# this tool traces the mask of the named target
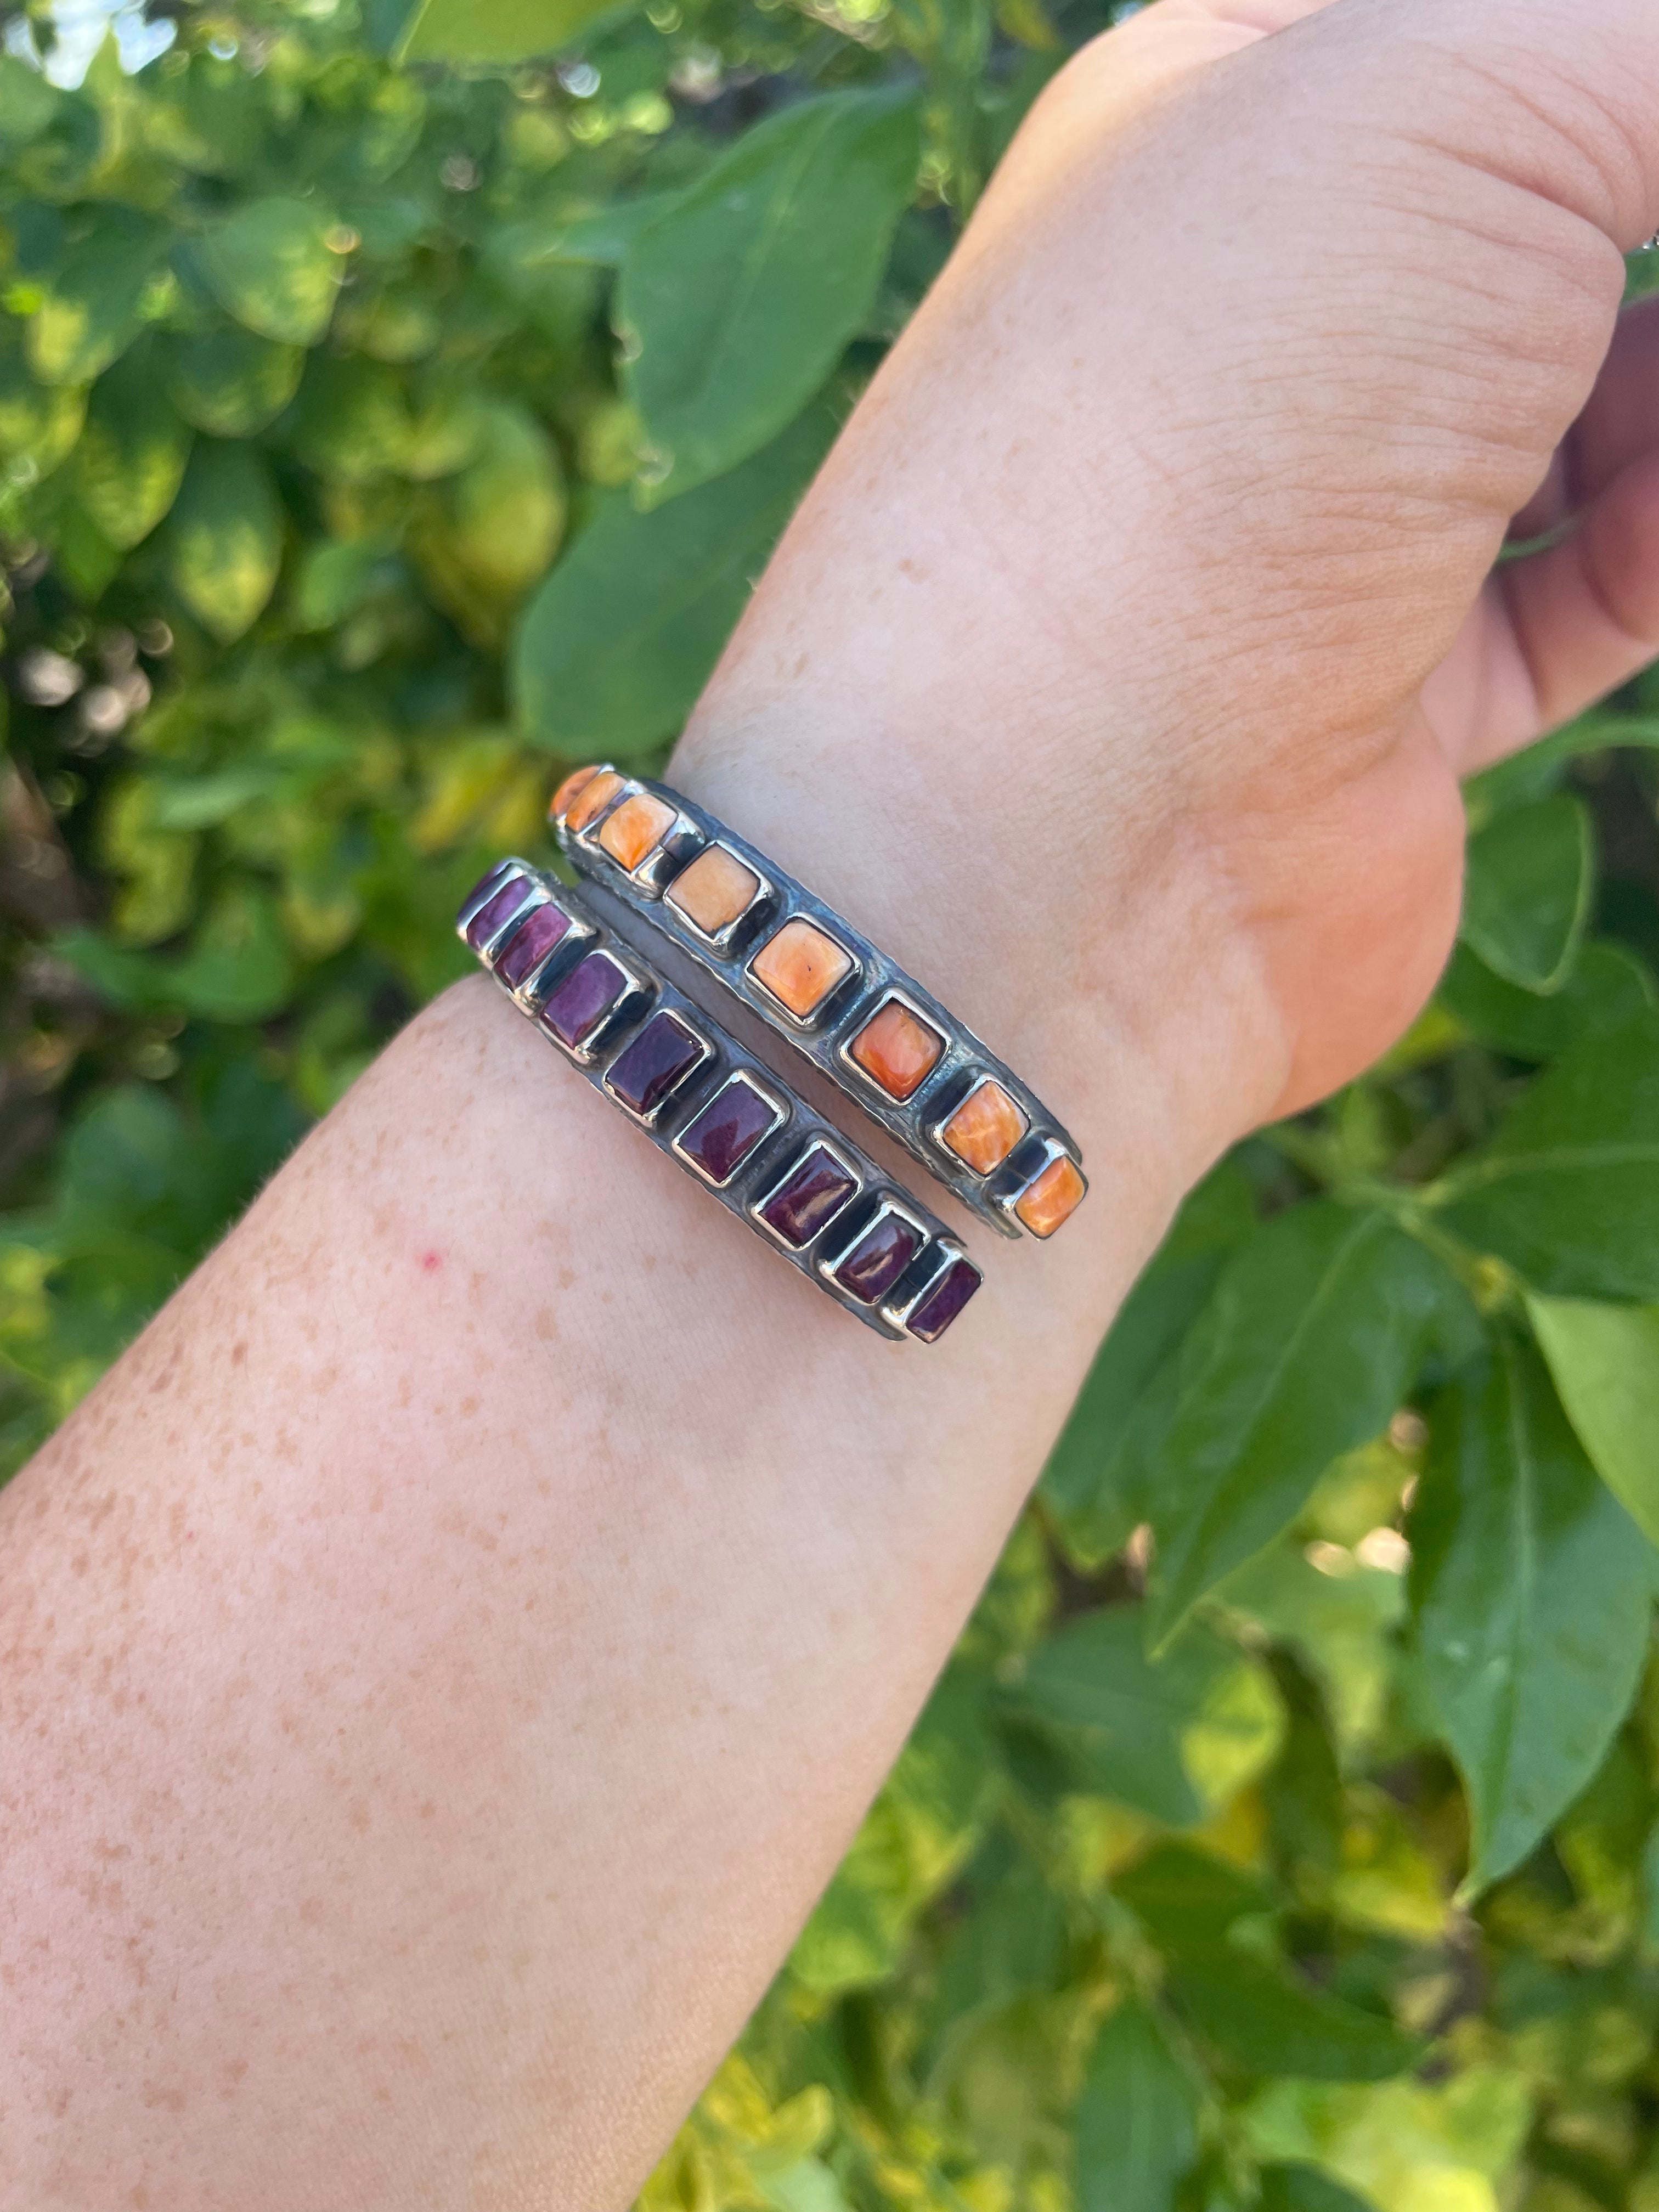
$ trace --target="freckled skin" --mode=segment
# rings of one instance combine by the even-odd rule
[[[677,758],[676,778],[843,906],[1053,1099],[1082,1143],[1096,1195],[1056,1243],[979,1249],[988,1279],[961,1328],[927,1352],[889,1346],[838,1315],[632,1133],[482,978],[431,1007],[367,1074],[0,1504],[0,2212],[620,2212],[798,1930],[946,1655],[1118,1301],[1182,1191],[1232,1136],[1369,1060],[1415,1010],[1455,924],[1461,832],[1455,778],[1630,674],[1659,635],[1659,321],[1628,321],[1592,404],[1628,246],[1659,227],[1659,19],[1649,0],[1355,0],[1262,40],[1296,0],[1164,0],[1069,67],[1044,97],[942,283],[861,405],[773,564]],[[1573,481],[1593,503],[1576,534],[1485,586],[1492,556],[1574,422]]]

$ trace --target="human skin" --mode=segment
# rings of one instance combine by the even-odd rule
[[[1638,312],[1615,331],[1623,251],[1659,227],[1659,16],[1648,0],[1339,0],[1327,9],[1164,0],[1072,64],[1038,106],[940,283],[857,412],[779,552],[678,752],[673,775],[851,914],[1022,1070],[1077,1131],[1094,1178],[1090,1201],[1053,1244],[986,1249],[987,1287],[951,1338],[907,1353],[848,1323],[648,1150],[481,980],[447,994],[396,1042],[0,1503],[0,2196],[4,2212],[388,2212],[408,2206],[585,2212],[624,2204],[780,1960],[911,1723],[1033,1480],[1110,1315],[1182,1194],[1232,1138],[1351,1076],[1399,1033],[1431,986],[1455,928],[1462,836],[1456,777],[1575,711],[1644,663],[1659,635],[1659,323]],[[1577,524],[1553,550],[1491,574],[1511,517]]]

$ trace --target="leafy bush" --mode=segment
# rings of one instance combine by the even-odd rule
[[[48,82],[15,16],[0,70],[0,454],[10,729],[0,805],[7,1066],[0,1137],[11,1206],[0,1226],[0,1413],[11,1464],[46,1433],[393,1027],[463,964],[448,926],[458,893],[501,848],[537,849],[546,792],[575,757],[659,758],[842,411],[938,267],[989,162],[1062,52],[1100,25],[1082,0],[654,0],[643,15],[572,0],[253,0],[184,15],[172,49],[132,76],[106,46],[80,89]],[[1243,2212],[1653,2212],[1659,2204],[1659,1675],[1650,1657],[1659,1509],[1659,877],[1651,685],[1610,709],[1477,783],[1463,938],[1434,1004],[1388,1061],[1327,1107],[1247,1143],[1194,1194],[1108,1340],[1043,1482],[925,1717],[787,1966],[645,2195],[649,2210]]]

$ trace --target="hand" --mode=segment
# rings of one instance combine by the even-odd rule
[[[1187,1098],[1205,1151],[1352,1078],[1405,1028],[1437,980],[1457,923],[1463,826],[1457,778],[1577,713],[1640,667],[1659,641],[1659,313],[1639,309],[1614,331],[1623,263],[1659,214],[1659,18],[1640,0],[1555,9],[1494,0],[1166,0],[1082,52],[1039,101],[951,265],[856,415],[757,599],[685,750],[734,806],[762,758],[786,779],[775,831],[786,837],[799,790],[833,778],[877,789],[896,749],[951,788],[945,843],[998,836],[999,867],[975,881],[973,907],[1012,949],[1050,932],[1062,969],[1085,980],[1097,1040],[1169,1038],[1171,1083],[1226,1038],[1224,1111]],[[870,903],[926,875],[910,818],[873,857],[867,821],[849,861]],[[1512,516],[1530,530],[1571,520],[1564,543],[1492,573]]]

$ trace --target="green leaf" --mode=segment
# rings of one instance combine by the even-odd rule
[[[1559,989],[1571,970],[1586,926],[1595,887],[1594,844],[1589,811],[1577,798],[1557,794],[1500,814],[1468,840],[1461,935],[1497,975],[1524,989],[1544,995]]]
[[[1061,1761],[1073,1787],[1107,1796],[1176,1827],[1192,1824],[1273,1755],[1283,1730],[1283,1715],[1267,1678],[1253,1662],[1201,1626],[1190,1629],[1156,1662],[1146,1656],[1139,1609],[1125,1607],[1090,1613],[1070,1623],[1031,1655],[1020,1678],[1002,1688],[998,1705],[1006,1724],[1032,1734]]]
[[[1659,1298],[1659,1017],[1648,1012],[1614,1030],[1586,1037],[1536,1079],[1483,1151],[1461,1164],[1427,1195],[1453,1233],[1479,1250],[1503,1259],[1535,1288],[1556,1295],[1643,1301]]]
[[[43,386],[28,371],[20,356],[9,351],[0,352],[0,452],[7,455],[13,468],[26,459],[40,478],[49,475],[72,451],[82,429],[88,405],[86,392],[77,388]]]
[[[140,541],[168,514],[179,492],[191,447],[191,434],[168,406],[154,366],[142,348],[135,348],[106,373],[95,387],[86,425],[75,454],[73,477],[76,496],[105,539],[117,548],[126,550]]]
[[[1487,1364],[1448,1386],[1431,1407],[1430,1452],[1413,1507],[1412,1595],[1424,1674],[1470,1797],[1474,1842],[1469,1888],[1480,1889],[1521,1863],[1595,1774],[1633,1695],[1647,1650],[1654,1561],[1647,1544],[1584,1455],[1535,1351],[1506,1334]]]
[[[220,437],[246,437],[265,428],[289,402],[298,387],[306,356],[302,347],[282,344],[246,330],[229,327],[172,340],[164,368],[169,396],[179,413],[194,427]]]
[[[1250,1184],[1237,1164],[1228,1160],[1188,1197],[1159,1251],[1130,1294],[1098,1353],[1043,1474],[1042,1495],[1073,1564],[1092,1570],[1114,1554],[1148,1514],[1150,1468],[1175,1403],[1176,1362],[1182,1339],[1213,1287],[1226,1253],[1248,1231],[1255,1218]]]
[[[201,921],[191,951],[168,972],[172,996],[188,1012],[217,1022],[240,1023],[262,1020],[283,1008],[293,988],[293,962],[276,902],[269,893],[248,883],[233,885]]]
[[[529,410],[497,401],[479,410],[474,452],[465,467],[424,495],[408,541],[435,599],[453,614],[464,631],[480,643],[499,646],[513,610],[548,568],[562,535],[568,511],[562,472],[556,451]]]
[[[312,346],[324,335],[331,317],[343,265],[327,241],[335,220],[330,212],[308,201],[278,196],[254,201],[240,208],[198,244],[198,257],[210,287],[225,310],[248,330],[282,343],[301,347]]]
[[[1465,802],[1471,823],[1480,827],[1503,810],[1528,804],[1553,790],[1571,762],[1621,747],[1650,749],[1659,747],[1659,719],[1624,714],[1601,708],[1587,715],[1472,777],[1465,786]]]
[[[520,268],[527,270],[539,262],[568,262],[597,267],[617,267],[640,236],[678,206],[684,195],[678,191],[649,193],[619,201],[549,231],[540,220],[510,227],[490,243],[492,259],[499,250],[509,253],[518,243],[515,233],[522,230],[526,240],[518,257]]]
[[[1271,1542],[1294,1516],[1325,1468],[1340,1455],[1379,1433],[1405,1399],[1431,1334],[1462,1295],[1441,1263],[1382,1214],[1320,1201],[1291,1207],[1255,1233],[1231,1259],[1182,1352],[1180,1399],[1156,1462],[1152,1514],[1158,1540],[1151,1624],[1159,1641],[1177,1628],[1200,1598]]]
[[[1301,1981],[1250,1952],[1237,1948],[1217,1948],[1206,1956],[1183,1955],[1173,1963],[1169,1987],[1178,2006],[1193,2027],[1231,2063],[1256,2075],[1278,2075],[1325,2081],[1378,2081],[1399,2075],[1420,2057],[1420,2046],[1388,2021]]]
[[[898,219],[914,191],[920,154],[918,107],[911,94],[884,92],[834,94],[789,108],[746,134],[626,251],[622,264],[617,319],[634,352],[627,382],[659,454],[650,477],[658,499],[669,499],[732,468],[777,435],[822,387],[871,309]]]
[[[1174,1838],[1158,1844],[1112,1885],[1114,1894],[1130,1907],[1161,1949],[1206,1951],[1224,1942],[1229,1931],[1240,1919],[1261,1916],[1270,1910],[1271,1899],[1261,1882],[1207,1851]]]
[[[617,0],[492,0],[487,8],[472,0],[416,0],[395,48],[396,58],[405,62],[513,63],[554,52],[602,19],[633,12],[634,0],[619,7]]]
[[[648,750],[678,727],[692,708],[747,599],[750,587],[835,434],[836,422],[827,404],[811,409],[778,441],[732,474],[650,514],[640,514],[620,492],[595,501],[594,518],[529,602],[520,619],[509,665],[517,714],[531,741],[574,759],[592,751],[623,757]]]
[[[1659,1306],[1619,1306],[1586,1301],[1547,1298],[1534,1294],[1527,1300],[1528,1314],[1561,1401],[1582,1444],[1604,1481],[1653,1542],[1659,1545]]]
[[[1470,1036],[1505,1055],[1537,1063],[1555,1058],[1592,1033],[1620,1027],[1659,1003],[1652,976],[1640,957],[1626,945],[1612,940],[1594,940],[1584,945],[1562,988],[1545,998],[1500,979],[1465,943],[1458,945],[1437,988],[1437,999]]]
[[[25,342],[29,363],[38,379],[47,385],[82,385],[100,375],[132,341],[142,327],[144,295],[161,261],[165,235],[148,220],[118,207],[106,208],[82,240],[70,247],[53,274],[44,300],[27,324]]]
[[[198,444],[168,524],[168,572],[173,586],[189,610],[221,643],[229,643],[246,630],[268,603],[279,570],[283,540],[283,510],[269,471],[258,455],[245,445]]]
[[[1256,2212],[1375,2212],[1374,2206],[1315,2166],[1299,2162],[1285,2162],[1268,2166],[1261,2172],[1261,2193]]]
[[[1131,1998],[1121,2003],[1102,2025],[1093,2047],[1076,2115],[1077,2202],[1081,2212],[1172,2212],[1175,2186],[1196,2160],[1195,2095],[1191,2079],[1171,2051],[1152,2014]]]

